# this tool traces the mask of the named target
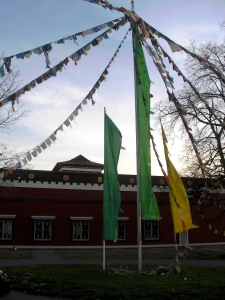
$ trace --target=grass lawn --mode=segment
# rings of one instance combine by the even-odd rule
[[[32,294],[51,296],[73,299],[137,299],[208,299],[224,299],[225,287],[225,267],[182,267],[180,274],[176,273],[173,267],[171,268],[172,272],[167,275],[151,275],[152,271],[157,266],[143,266],[143,274],[138,274],[135,266],[114,266],[103,271],[101,266],[91,265],[82,265],[70,266],[66,265],[54,266],[49,266],[44,266],[8,267],[2,268],[8,275],[12,282],[12,289]]]

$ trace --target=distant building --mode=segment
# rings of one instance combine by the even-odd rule
[[[58,162],[53,169],[53,171],[63,172],[84,173],[93,173],[97,174],[98,173],[102,173],[104,166],[103,164],[96,163],[89,160],[81,155],[78,156],[68,161],[62,162]]]
[[[103,165],[91,161],[80,155],[71,160],[57,163],[52,171],[24,170],[17,170],[0,181],[0,247],[11,247],[15,245],[19,247],[67,247],[90,246],[96,247],[102,245],[103,217],[103,186],[104,180]],[[225,243],[225,220],[224,216],[225,190],[218,186],[216,182],[212,183],[210,192],[205,191],[205,196],[201,197],[200,187],[204,187],[203,179],[182,178],[184,184],[190,198],[190,203],[193,221],[200,228],[191,230],[187,234],[190,243]],[[168,192],[168,188],[163,176],[152,176],[153,187],[158,203],[161,217],[161,221],[149,221],[142,218],[142,245],[161,245],[174,244],[174,234]],[[122,211],[118,218],[118,239],[117,243],[107,241],[107,245],[137,246],[136,175],[124,175],[120,174],[119,179],[122,198]],[[183,242],[183,235],[177,237],[178,242]]]

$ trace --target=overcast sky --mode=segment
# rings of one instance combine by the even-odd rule
[[[82,105],[83,109],[72,123],[72,128],[64,126],[64,132],[57,132],[57,140],[29,163],[30,167],[39,170],[51,170],[57,162],[69,160],[81,154],[88,159],[103,164],[104,156],[104,106],[109,116],[119,128],[123,137],[123,146],[127,149],[121,151],[119,163],[119,174],[136,174],[136,152],[133,71],[133,56],[131,42],[131,34],[129,34],[120,51],[108,70],[108,74],[93,97],[95,103],[94,107],[89,100],[87,105]],[[91,47],[87,56],[83,56],[76,66],[71,59],[63,71],[21,96],[19,101],[22,108],[30,111],[29,115],[14,126],[9,134],[0,136],[1,142],[14,147],[19,151],[32,149],[39,145],[55,131],[70,115],[88,94],[108,64],[127,31],[130,24],[126,24],[118,30],[108,34],[109,39],[105,39],[97,46]],[[20,53],[58,40],[123,16],[122,13],[105,9],[97,5],[81,0],[19,0],[0,0],[1,21],[0,32],[0,54],[8,56]],[[225,20],[225,0],[156,0],[135,0],[135,12],[151,25],[168,37],[184,47],[188,47],[191,41],[195,41],[198,45],[209,41],[222,42],[224,33],[220,29],[219,24]],[[20,72],[21,87],[47,71],[44,55],[33,54],[30,58],[12,60],[12,65],[18,68]],[[52,67],[76,51],[102,32],[77,38],[77,45],[72,41],[67,41],[63,44],[52,44],[53,48],[49,55]],[[159,75],[152,63],[150,57],[145,56],[149,67],[149,74],[152,81],[151,93],[155,96],[150,100],[154,103],[166,97],[166,92]],[[171,158],[175,166],[179,169],[181,165],[177,158],[182,148],[179,140],[173,146],[168,135]],[[111,0],[111,5],[131,9],[131,0]],[[153,132],[162,163],[163,161],[162,141],[159,132]],[[175,52],[172,56],[177,65],[182,68],[185,54]],[[153,152],[152,153],[152,175],[162,175]],[[169,53],[168,45],[159,38],[160,42]],[[173,73],[176,87],[176,80],[179,87],[179,80]]]

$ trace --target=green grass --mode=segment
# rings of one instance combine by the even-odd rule
[[[170,275],[151,275],[151,271],[157,266],[144,266],[143,270],[143,274],[138,274],[135,266],[115,266],[103,272],[101,266],[90,265],[65,266],[39,266],[11,267],[3,268],[12,281],[12,289],[20,291],[26,291],[26,293],[74,299],[105,299],[109,300],[114,299],[193,299],[224,299],[225,281],[225,267],[189,267],[183,268],[179,274],[173,271]]]

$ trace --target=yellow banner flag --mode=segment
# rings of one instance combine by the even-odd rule
[[[161,125],[165,157],[167,165],[167,169],[169,181],[169,195],[172,214],[174,229],[176,233],[182,232],[191,229],[196,228],[199,226],[193,225],[192,220],[190,207],[188,198],[184,186],[180,177],[178,173],[169,158],[169,154],[168,149],[166,144],[167,140],[163,127]]]

